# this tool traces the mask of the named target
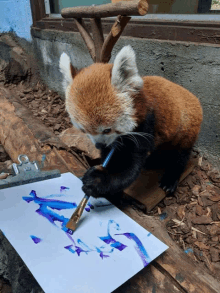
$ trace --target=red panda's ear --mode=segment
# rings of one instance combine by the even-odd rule
[[[73,66],[70,62],[70,69],[72,78],[74,78],[77,74],[77,69],[74,67]]]
[[[117,55],[114,62],[112,72],[112,85],[120,92],[126,92],[137,91],[141,89],[143,85],[143,81],[138,72],[136,61],[135,53],[131,46],[130,45],[122,48],[122,49]]]
[[[65,92],[67,87],[72,81],[72,80],[75,76],[77,72],[75,68],[72,65],[69,57],[66,53],[62,53],[59,63],[60,71],[63,75],[64,79],[63,80],[63,88]]]

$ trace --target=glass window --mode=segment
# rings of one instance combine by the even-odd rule
[[[69,7],[84,6],[90,6],[93,4],[99,5],[100,4],[104,4],[111,3],[111,0],[50,0],[50,9],[51,13],[59,14],[63,8]]]
[[[183,14],[207,14],[220,13],[220,0],[149,0],[149,9],[148,14],[178,14],[176,15]],[[114,3],[122,0],[49,0],[50,4],[50,14],[60,14],[62,8],[68,7],[85,6],[89,6],[93,4],[99,5],[101,4]],[[123,0],[128,1],[130,0]]]

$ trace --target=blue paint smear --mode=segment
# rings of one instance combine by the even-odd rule
[[[168,215],[166,214],[168,213],[163,213],[161,214],[160,214],[159,218],[161,219],[159,220],[163,220],[166,219]]]
[[[37,196],[36,191],[32,190],[29,197],[24,196],[22,199],[28,203],[34,203],[39,205],[39,208],[35,211],[46,219],[52,224],[59,228],[56,224],[56,222],[61,222],[61,228],[65,233],[65,234],[72,243],[73,244],[63,247],[68,250],[73,254],[77,254],[79,258],[82,253],[87,255],[94,252],[98,253],[99,257],[102,259],[108,259],[115,249],[121,252],[128,246],[114,239],[110,233],[110,228],[114,227],[114,230],[120,230],[120,225],[113,220],[109,220],[107,226],[107,235],[99,237],[98,238],[106,244],[99,247],[93,246],[89,246],[80,239],[75,240],[70,234],[72,234],[72,231],[65,227],[69,219],[62,215],[58,214],[55,210],[73,209],[77,207],[76,203],[68,202],[63,201],[54,199],[48,199],[54,195],[47,196],[47,198],[42,198]],[[144,265],[145,266],[151,261],[144,247],[138,237],[133,233],[124,233],[122,234],[113,234],[116,235],[122,235],[135,242],[135,246],[134,246]],[[32,240],[36,243],[38,243],[43,240],[35,236],[31,235]],[[87,209],[94,208],[94,206],[88,203],[89,208],[85,208]]]
[[[70,229],[66,228],[66,225],[69,220],[69,218],[64,217],[53,211],[50,209],[57,210],[70,209],[75,208],[77,207],[76,203],[72,203],[58,200],[37,197],[36,193],[33,189],[30,193],[30,197],[22,197],[27,203],[34,202],[37,204],[39,204],[40,208],[35,211],[40,215],[44,217],[51,223],[56,226],[56,221],[63,223],[62,224],[62,230],[67,231]]]
[[[92,209],[94,209],[94,206],[89,202],[88,201],[88,206]]]
[[[144,265],[144,267],[148,265],[151,260],[141,241],[139,239],[134,233],[125,233],[121,234],[114,234],[117,235],[123,235],[127,237],[129,239],[134,241],[135,243],[135,248],[138,254],[141,258]]]
[[[73,245],[70,245],[63,247],[68,250],[72,253],[75,253],[75,251],[76,250],[72,249]]]
[[[69,187],[61,186],[60,189],[60,193],[61,193],[66,190],[67,190],[71,189]]]
[[[33,235],[30,235],[31,238],[35,244],[37,244],[41,242],[43,240]]]
[[[188,253],[192,252],[193,254],[193,249],[189,248],[183,251],[188,254]]]
[[[41,164],[42,169],[44,166],[44,162],[46,159],[46,155],[44,154],[42,155]]]
[[[148,233],[147,236],[148,237],[152,235],[152,233]]]

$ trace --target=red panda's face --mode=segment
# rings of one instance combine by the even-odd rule
[[[61,56],[60,61],[60,67],[61,71],[64,75],[65,88],[66,92],[66,108],[70,116],[73,125],[86,133],[97,147],[101,145],[109,145],[120,135],[133,131],[137,124],[133,99],[134,93],[140,90],[143,85],[143,80],[138,74],[135,61],[135,56],[131,47],[127,46],[122,49],[116,57],[114,64],[102,64],[100,63],[94,64],[80,71],[77,75],[73,76],[69,57],[64,52]]]

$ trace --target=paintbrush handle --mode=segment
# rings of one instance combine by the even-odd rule
[[[77,208],[66,225],[67,228],[73,230],[75,230],[78,222],[79,222],[80,218],[87,203],[90,197],[91,196],[85,195],[79,204]],[[112,148],[102,165],[104,168],[108,165],[109,161],[111,158],[115,150],[115,148]]]

